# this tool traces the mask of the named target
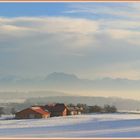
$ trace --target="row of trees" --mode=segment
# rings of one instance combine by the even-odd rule
[[[109,113],[113,113],[117,112],[117,108],[114,106],[106,105],[103,107],[102,107],[95,105],[96,106],[91,106],[89,107],[89,111],[90,113],[95,112],[102,112]]]
[[[72,104],[68,104],[67,106],[72,107],[77,107],[82,109],[82,113],[86,113],[84,114],[91,113],[113,113],[117,112],[117,108],[115,106],[105,105],[103,106],[105,107],[102,107],[97,105],[91,106],[86,105],[88,104],[82,104],[80,103],[76,105]],[[16,113],[16,109],[13,107],[9,108],[7,112],[6,109],[8,108],[0,107],[0,116],[3,114],[15,114]]]
[[[91,106],[86,105],[88,104],[78,104],[76,105],[72,104],[68,104],[68,106],[75,107],[73,106],[80,108],[84,109],[83,110],[83,113],[113,113],[117,112],[117,108],[113,105],[114,106],[108,105],[104,105],[104,107],[102,107],[97,105]]]

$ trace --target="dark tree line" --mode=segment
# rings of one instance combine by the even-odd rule
[[[84,114],[89,113],[113,113],[117,112],[117,108],[115,106],[105,105],[103,106],[105,107],[102,107],[97,105],[91,106],[86,105],[88,104],[80,104],[80,103],[76,105],[72,104],[67,105],[71,107],[77,106],[76,107],[82,108],[82,113],[86,113]]]
[[[0,118],[3,113],[4,115],[4,108],[2,107],[0,107]]]

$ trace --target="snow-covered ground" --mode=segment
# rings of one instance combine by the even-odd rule
[[[89,137],[87,138],[100,137],[140,137],[140,114],[94,114],[90,115],[82,115],[72,116],[60,117],[56,117],[45,119],[40,119],[20,120],[5,120],[1,119],[0,122],[0,137],[51,137],[55,138],[57,137],[70,138],[72,137],[77,138],[81,138]]]

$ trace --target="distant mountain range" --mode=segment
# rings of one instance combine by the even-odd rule
[[[109,89],[117,89],[121,90],[126,89],[133,90],[140,89],[140,80],[133,80],[117,78],[116,79],[108,78],[97,79],[93,80],[85,79],[78,78],[76,75],[63,73],[62,73],[55,72],[50,74],[46,77],[42,78],[33,78],[31,79],[18,77],[16,76],[1,76],[0,79],[0,88],[3,89],[13,89],[17,88],[18,89],[43,89],[68,90],[81,90],[85,89],[89,90],[102,89],[102,90]]]
[[[43,78],[38,78],[28,79],[15,76],[1,76],[0,79],[0,103],[17,102],[23,102],[34,98],[35,101],[40,100],[40,101],[44,100],[44,102],[48,101],[65,102],[79,103],[98,104],[103,104],[101,105],[108,103],[116,105],[120,108],[127,108],[132,109],[130,108],[136,109],[140,107],[140,102],[135,100],[124,99],[118,98],[92,97],[95,96],[103,96],[105,95],[101,93],[100,95],[95,92],[99,90],[105,91],[109,91],[113,92],[109,95],[109,97],[112,95],[116,96],[118,93],[123,95],[123,90],[127,90],[124,96],[127,95],[127,91],[131,90],[133,95],[133,91],[139,91],[140,89],[140,80],[136,80],[122,79],[118,78],[118,79],[107,78],[91,80],[78,78],[76,75],[63,73],[54,72]],[[91,97],[84,97],[88,91],[91,91]],[[85,91],[84,95],[82,98],[82,93],[83,89]],[[119,91],[116,94],[115,91]]]

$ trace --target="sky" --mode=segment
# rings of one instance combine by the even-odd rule
[[[67,2],[69,3],[62,2],[58,3],[56,2],[50,3],[0,3],[0,75],[15,75],[25,77],[34,77],[45,76],[53,72],[61,72],[74,74],[81,78],[92,79],[108,77],[113,78],[123,78],[135,80],[140,78],[140,54],[139,56],[140,48],[140,3],[132,2],[129,3],[125,2],[105,2],[107,3],[99,2]]]

